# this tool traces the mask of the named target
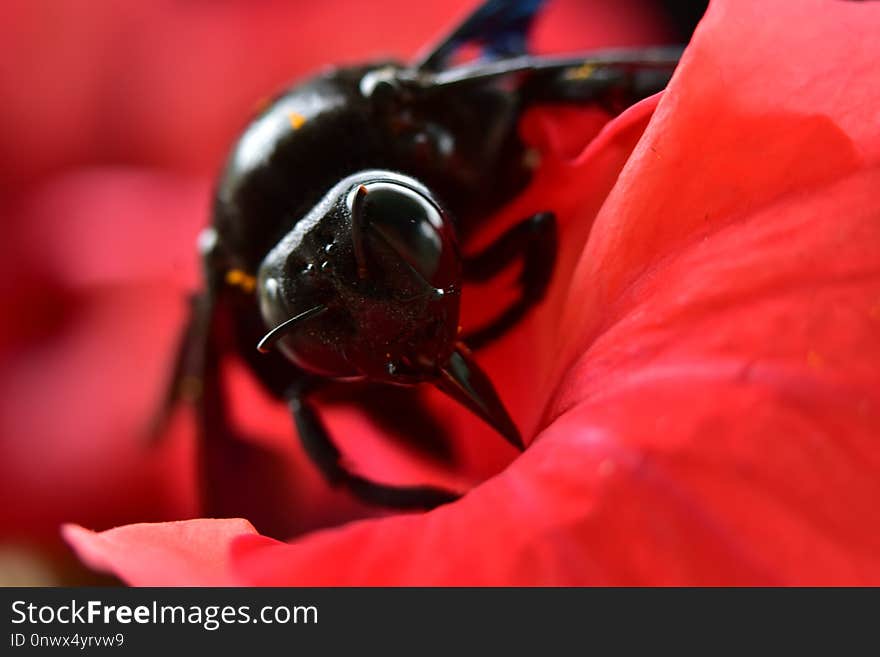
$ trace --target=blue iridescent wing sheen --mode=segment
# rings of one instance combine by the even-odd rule
[[[523,55],[527,52],[527,38],[534,20],[545,3],[545,0],[486,0],[456,27],[416,61],[411,68],[419,72],[437,72],[447,68],[457,52],[464,46],[473,45],[482,48],[483,59],[489,61]]]
[[[487,0],[408,68],[396,74],[397,82],[406,85],[415,93],[435,94],[505,82],[520,95],[520,100],[527,104],[534,102],[605,102],[615,97],[615,102],[633,102],[664,88],[681,55],[682,47],[619,48],[562,55],[535,55],[528,52],[527,41],[532,24],[545,4],[545,0]],[[469,45],[481,48],[481,57],[464,63],[455,61],[456,54]]]

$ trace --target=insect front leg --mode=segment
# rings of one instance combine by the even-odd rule
[[[234,305],[221,288],[211,287],[217,294],[203,294],[198,305],[196,338],[190,342],[189,366],[187,371],[189,391],[185,400],[191,405],[194,415],[196,434],[196,479],[198,487],[200,514],[206,517],[247,517],[264,532],[278,536],[285,536],[292,530],[287,514],[280,514],[283,503],[266,504],[266,500],[288,500],[287,492],[283,485],[286,473],[278,453],[257,443],[236,423],[231,411],[233,402],[227,388],[229,377],[224,377],[224,363],[234,344],[228,331],[234,324]]]
[[[212,240],[202,251],[205,290],[191,297],[188,320],[181,336],[166,393],[153,424],[153,436],[160,436],[176,406],[185,403],[192,409],[195,423],[200,512],[207,516],[243,515],[253,518],[253,514],[241,492],[239,477],[256,471],[275,474],[277,458],[273,454],[245,439],[241,431],[235,427],[229,409],[229,402],[222,376],[222,360],[232,347],[230,329],[234,327],[235,305],[228,287],[223,285],[225,270]],[[272,525],[260,518],[263,527]],[[262,480],[273,479],[264,474]],[[255,490],[252,483],[247,490]]]
[[[486,325],[463,335],[461,340],[472,349],[479,349],[499,338],[517,323],[531,308],[542,300],[551,279],[557,254],[557,230],[555,216],[552,212],[540,212],[515,225],[478,254],[464,258],[463,273],[465,279],[474,282],[484,282],[498,274],[517,258],[522,258],[522,270],[518,279],[521,290],[520,297],[498,316]]]
[[[204,379],[204,364],[208,340],[212,322],[213,305],[208,292],[190,295],[188,316],[185,327],[180,335],[170,377],[166,385],[164,396],[150,424],[149,435],[151,439],[158,440],[166,428],[174,409],[182,402],[194,402],[201,395]]]
[[[308,397],[314,391],[318,380],[305,377],[288,390],[287,401],[295,422],[300,440],[307,455],[319,469],[327,482],[333,486],[344,486],[360,499],[371,504],[400,509],[430,509],[459,499],[459,494],[432,486],[399,486],[375,482],[351,471],[345,465],[343,456],[329,434]]]
[[[151,427],[152,437],[158,438],[167,425],[169,418],[178,404],[189,403],[194,410],[197,436],[200,497],[203,512],[210,514],[214,510],[219,510],[214,490],[223,485],[212,473],[217,469],[218,455],[218,446],[230,442],[231,435],[225,401],[220,379],[220,360],[221,352],[216,334],[218,319],[218,307],[210,285],[207,291],[191,296],[189,318],[181,336],[171,375],[164,398]]]
[[[213,228],[207,228],[200,235],[198,245],[205,284],[204,291],[189,296],[189,311],[185,326],[180,335],[170,377],[166,386],[166,392],[151,424],[150,435],[154,440],[160,437],[177,405],[184,401],[197,404],[203,393],[206,377],[205,370],[210,352],[214,349],[218,302],[222,288],[222,267],[218,264],[221,257],[217,235]]]

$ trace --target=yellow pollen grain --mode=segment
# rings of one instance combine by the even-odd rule
[[[824,360],[821,355],[812,349],[808,351],[806,359],[809,366],[813,368],[818,369],[822,367],[824,363]]]
[[[583,64],[583,65],[567,70],[564,76],[566,80],[585,80],[590,78],[595,71],[595,66],[588,64]]]
[[[232,269],[227,272],[225,278],[226,283],[230,285],[238,288],[248,293],[253,292],[256,286],[256,278],[239,269]]]
[[[289,120],[293,130],[297,130],[303,126],[306,122],[306,119],[303,115],[296,112],[292,112],[288,114]]]

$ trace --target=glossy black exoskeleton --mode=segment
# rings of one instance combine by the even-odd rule
[[[488,378],[470,353],[501,335],[542,298],[551,276],[556,252],[556,228],[552,209],[524,219],[482,252],[464,256],[460,246],[478,224],[512,198],[530,179],[529,155],[516,130],[523,109],[540,102],[600,103],[615,111],[664,87],[677,60],[679,49],[598,52],[562,58],[525,55],[525,37],[541,0],[489,0],[413,66],[385,63],[332,70],[285,92],[251,123],[235,145],[217,187],[212,226],[200,238],[207,288],[194,301],[192,318],[180,352],[166,410],[187,390],[193,391],[204,441],[231,430],[218,378],[218,362],[225,351],[236,350],[271,393],[289,405],[306,452],[331,483],[343,485],[367,501],[387,506],[429,508],[456,498],[455,493],[428,486],[401,487],[377,483],[348,470],[307,396],[323,381],[359,379],[397,385],[434,384],[498,430],[513,446],[523,449],[522,438]],[[459,335],[459,304],[463,282],[487,280],[517,259],[522,261],[519,299],[487,325],[469,334]],[[484,57],[455,66],[453,59],[466,44],[483,47]]]

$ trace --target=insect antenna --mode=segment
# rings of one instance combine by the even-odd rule
[[[275,344],[300,323],[313,317],[327,310],[327,307],[323,305],[317,305],[283,322],[269,331],[260,341],[257,346],[257,350],[262,353],[268,353]]]

